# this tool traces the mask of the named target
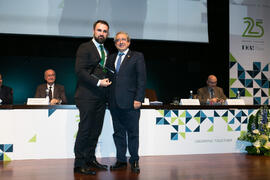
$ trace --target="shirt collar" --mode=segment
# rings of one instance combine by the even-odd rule
[[[92,40],[95,45],[98,49],[100,49],[100,45],[103,45],[104,48],[104,45],[99,43],[98,43],[93,37]]]
[[[122,52],[118,52],[118,56],[120,53],[123,53],[124,56],[128,53],[129,49],[128,47],[126,50]]]

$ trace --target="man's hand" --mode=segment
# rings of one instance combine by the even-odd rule
[[[50,102],[50,105],[53,105],[60,104],[60,100],[58,99],[53,98]]]
[[[100,86],[102,87],[106,87],[110,85],[111,85],[112,82],[108,80],[110,79],[107,78],[105,79],[100,80]]]
[[[134,109],[139,109],[141,106],[141,102],[139,101],[134,100]]]

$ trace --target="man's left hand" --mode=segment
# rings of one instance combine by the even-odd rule
[[[134,100],[134,109],[139,109],[141,106],[141,102],[139,101]]]

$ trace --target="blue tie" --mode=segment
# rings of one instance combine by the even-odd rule
[[[118,72],[120,68],[121,63],[121,59],[124,54],[125,53],[119,53],[119,57],[117,61],[116,68],[116,72]]]

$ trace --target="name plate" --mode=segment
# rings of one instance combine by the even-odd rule
[[[49,105],[49,99],[47,98],[28,98],[27,101],[27,105]]]
[[[245,105],[245,103],[243,99],[226,99],[225,104],[226,105]]]
[[[180,105],[200,105],[199,99],[181,99],[180,101]]]

